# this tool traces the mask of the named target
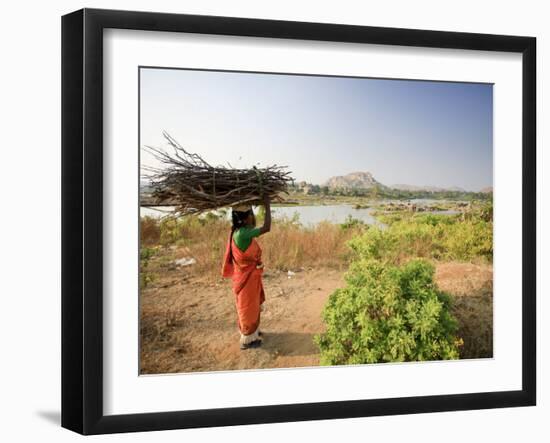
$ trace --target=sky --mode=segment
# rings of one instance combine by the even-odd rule
[[[296,180],[322,184],[331,177],[361,171],[371,172],[378,181],[386,185],[400,184],[447,187],[458,186],[473,192],[492,185],[493,151],[493,87],[488,84],[249,73],[151,68],[140,68],[140,144],[164,148],[166,145],[161,131],[165,130],[189,151],[199,153],[209,164],[239,167],[265,166],[274,164],[288,166]],[[155,160],[141,149],[141,165],[158,166]]]

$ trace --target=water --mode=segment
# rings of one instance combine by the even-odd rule
[[[272,207],[272,216],[274,220],[285,218],[292,219],[297,214],[299,222],[305,226],[314,226],[323,221],[338,224],[344,223],[349,216],[360,220],[369,225],[377,225],[382,226],[382,224],[376,220],[372,213],[375,209],[369,208],[354,209],[352,205],[320,205],[316,206],[302,206]],[[174,208],[170,207],[140,207],[140,216],[148,216],[158,218],[168,213]],[[227,211],[227,217],[230,218],[230,211]],[[254,211],[257,212],[257,207]]]
[[[311,227],[316,225],[321,222],[326,221],[336,224],[344,223],[350,217],[360,220],[369,225],[385,226],[371,214],[376,210],[372,208],[366,208],[356,209],[351,205],[339,204],[341,205],[323,205],[301,206],[272,207],[272,216],[274,220],[285,218],[290,220],[297,214],[299,222],[303,225]],[[156,218],[169,214],[173,207],[140,207],[140,216],[148,216]],[[445,214],[455,214],[459,211],[451,210],[444,210],[442,211],[427,211],[422,213]],[[230,219],[230,211],[227,211],[227,218]],[[257,212],[257,207],[254,211]]]
[[[369,225],[383,225],[376,220],[372,213],[375,209],[369,208],[354,209],[352,205],[320,205],[318,206],[300,206],[278,207],[272,208],[272,215],[274,219],[281,218],[293,219],[294,214],[298,214],[299,220],[303,225],[310,226],[314,226],[323,221],[327,221],[331,223],[339,224],[343,223],[350,217],[360,220]]]
[[[170,206],[162,207],[152,207],[146,206],[148,207],[141,206],[140,209],[140,217],[146,217],[146,216],[154,218],[161,218],[162,216],[169,215],[174,208],[175,207],[168,207]]]

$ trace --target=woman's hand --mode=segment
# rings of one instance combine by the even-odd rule
[[[263,225],[260,229],[260,235],[265,234],[265,233],[270,231],[271,225],[271,215],[270,202],[270,198],[268,195],[264,195],[263,198],[263,202],[265,210],[264,224]]]

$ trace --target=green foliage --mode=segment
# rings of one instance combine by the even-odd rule
[[[170,217],[161,220],[159,224],[160,232],[160,244],[165,245],[171,244],[183,237],[183,233],[184,225],[189,221]]]
[[[175,243],[190,242],[193,238],[193,233],[197,232],[202,227],[207,226],[211,226],[220,222],[225,222],[226,212],[208,212],[199,216],[171,217],[162,218],[158,223],[160,234],[160,244],[164,246],[170,245]]]
[[[393,216],[384,218],[383,222],[390,225],[384,229],[373,227],[360,236],[356,237],[350,241],[349,245],[358,257],[382,260],[393,264],[400,263],[411,258],[419,258],[467,261],[480,258],[492,262],[493,248],[493,223],[474,216],[468,219],[462,220],[457,216],[426,214],[411,216],[406,216],[402,214],[391,215]]]
[[[442,244],[445,251],[444,258],[460,260],[472,260],[478,256],[492,262],[493,252],[493,226],[492,222],[479,221],[475,222],[471,222],[455,223],[447,234],[443,236]]]
[[[455,335],[458,326],[450,313],[450,298],[438,290],[433,280],[434,270],[432,265],[422,260],[414,260],[400,267],[372,259],[361,259],[353,263],[346,278],[347,286],[332,293],[322,315],[326,324],[326,332],[315,337],[321,353],[321,364],[330,365],[453,359],[457,359],[460,341]]]
[[[150,283],[154,280],[154,275],[148,272],[147,269],[150,259],[154,256],[156,252],[155,248],[142,247],[140,250],[140,271],[139,273],[140,289],[144,288]]]
[[[315,338],[321,353],[321,363],[327,365],[450,359],[459,358],[459,348],[463,343],[462,339],[457,337],[457,323],[451,314],[450,297],[438,290],[434,280],[434,268],[430,260],[456,260],[460,261],[481,260],[492,261],[493,240],[492,206],[490,202],[458,215],[418,214],[403,211],[389,214],[382,220],[387,226],[383,229],[373,226],[347,242],[353,252],[353,259],[346,277],[346,287],[337,290],[331,295],[322,313],[327,331]]]
[[[343,223],[340,224],[340,228],[344,230],[347,230],[357,228],[365,228],[365,229],[369,226],[366,223],[359,219],[352,217],[352,215],[348,215]]]
[[[476,206],[475,209],[464,215],[466,219],[477,219],[482,220],[488,222],[493,222],[493,202],[489,201],[482,205]]]
[[[150,258],[151,258],[155,255],[155,251],[156,252],[154,248],[150,248],[146,247],[145,248],[141,248],[140,253],[140,261],[144,262],[148,262]]]

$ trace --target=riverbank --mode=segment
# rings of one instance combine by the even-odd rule
[[[390,198],[355,195],[330,195],[294,193],[286,195],[283,202],[273,202],[272,207],[320,206],[343,205],[348,205],[365,208],[370,207],[376,208],[392,202],[398,205],[409,202],[416,203],[420,207],[426,204],[432,203],[443,208],[448,209],[464,206],[465,203],[485,202],[491,200],[491,195],[482,195],[482,199],[467,198],[454,198],[446,197],[436,194],[420,197],[410,196],[396,197]],[[161,207],[172,208],[173,206],[168,203],[159,206],[149,195],[141,195],[141,202],[144,207]]]

